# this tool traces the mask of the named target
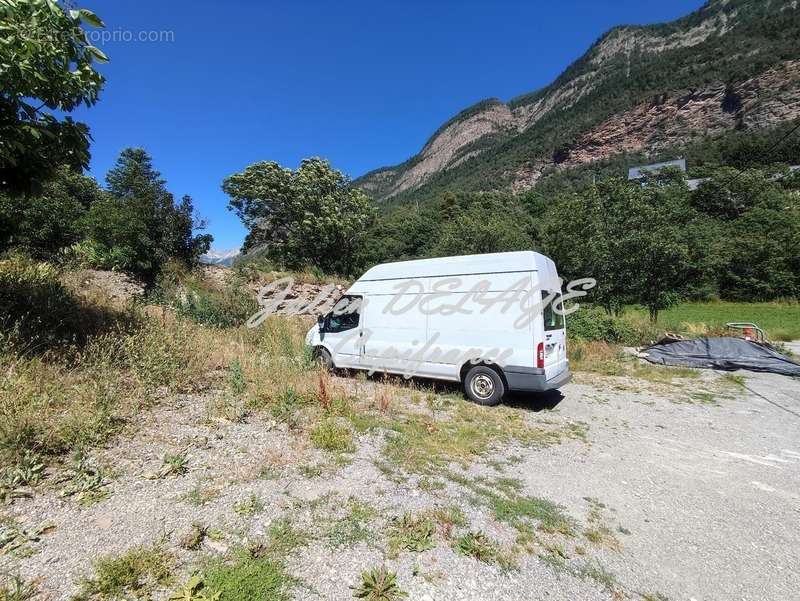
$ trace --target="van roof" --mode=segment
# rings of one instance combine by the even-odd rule
[[[532,251],[513,252],[457,256],[387,263],[374,266],[359,278],[358,282],[384,280],[494,273],[528,272],[546,269],[545,264],[553,262],[543,255]]]

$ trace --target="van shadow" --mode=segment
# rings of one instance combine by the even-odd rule
[[[508,407],[535,412],[548,411],[554,409],[566,397],[558,390],[551,390],[546,392],[534,393],[512,392],[506,398],[503,404]]]

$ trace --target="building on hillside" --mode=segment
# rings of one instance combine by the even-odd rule
[[[631,167],[628,171],[628,181],[641,180],[649,173],[656,173],[662,169],[672,167],[677,168],[686,174],[687,170],[687,164],[686,159],[679,159],[668,161],[646,165]],[[709,178],[694,178],[686,180],[688,188],[692,191],[696,190],[702,182],[706,181]],[[788,168],[791,175],[800,169],[800,165],[793,165]],[[772,179],[781,179],[784,175],[775,175]]]
[[[687,172],[687,166],[686,159],[678,159],[674,160],[640,166],[631,167],[628,171],[628,180],[642,180],[647,173],[654,173],[666,168],[676,168],[685,173]],[[692,192],[698,188],[703,179],[687,179],[687,185]]]
[[[675,160],[663,162],[640,166],[631,167],[628,172],[628,180],[638,180],[644,178],[646,174],[657,172],[663,169],[673,167],[677,168],[685,173],[687,170],[686,159],[679,159]]]

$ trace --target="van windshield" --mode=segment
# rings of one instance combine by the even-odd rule
[[[562,314],[563,310],[561,296],[560,292],[556,292],[548,303],[548,298],[554,292],[542,290],[542,296],[543,302],[547,304],[543,307],[543,319],[545,331],[559,330],[564,328],[564,317]]]

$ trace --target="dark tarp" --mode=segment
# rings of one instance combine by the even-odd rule
[[[670,341],[662,341],[644,350],[642,356],[652,363],[676,366],[730,370],[742,369],[761,372],[767,372],[800,377],[800,365],[769,347],[739,338],[728,337]]]

